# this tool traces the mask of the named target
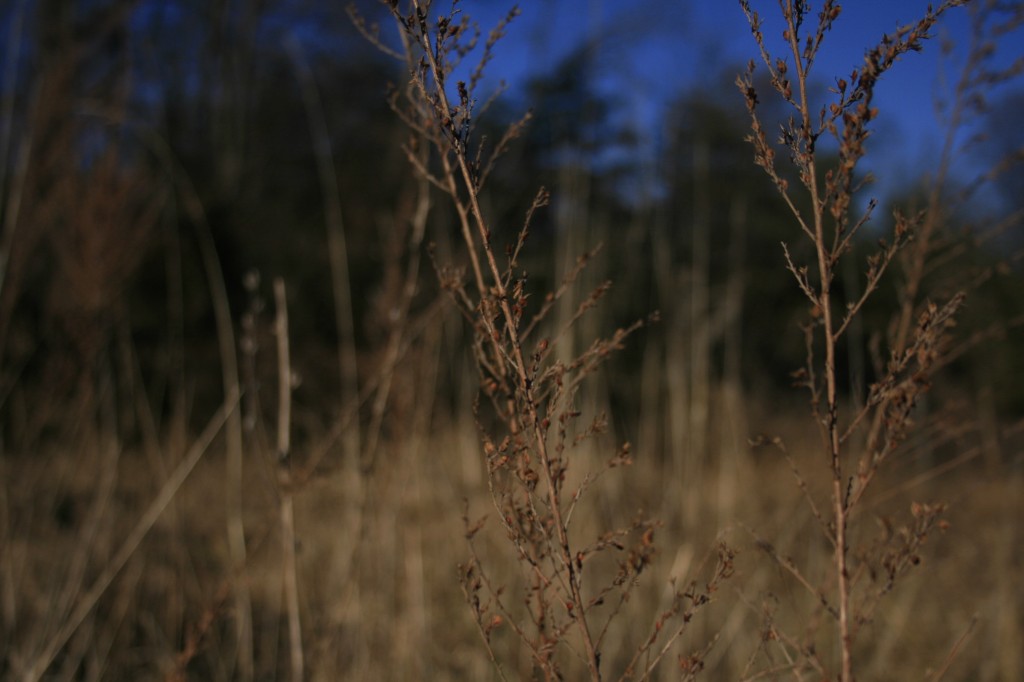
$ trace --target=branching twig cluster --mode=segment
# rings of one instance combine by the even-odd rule
[[[571,361],[558,360],[554,351],[580,319],[599,304],[611,285],[603,282],[585,297],[562,329],[552,329],[547,317],[557,301],[571,294],[575,281],[595,252],[584,254],[558,287],[535,305],[519,261],[535,212],[548,204],[548,192],[540,188],[526,214],[526,220],[499,257],[498,233],[478,200],[498,159],[526,126],[530,114],[511,124],[494,145],[476,137],[475,123],[486,106],[476,106],[481,77],[496,44],[519,9],[513,8],[477,50],[481,33],[455,2],[449,11],[435,15],[430,0],[413,0],[405,9],[396,1],[386,2],[397,25],[402,49],[385,45],[378,28],[354,13],[355,24],[370,41],[407,64],[408,82],[392,91],[391,106],[413,132],[404,149],[415,171],[447,196],[453,206],[468,258],[469,269],[434,263],[441,282],[474,332],[473,351],[489,413],[476,404],[491,497],[499,522],[521,568],[526,591],[521,602],[509,598],[492,579],[473,542],[485,522],[465,519],[472,558],[460,569],[463,588],[493,662],[502,671],[491,637],[499,627],[508,626],[529,652],[535,671],[546,679],[560,679],[567,655],[584,663],[591,679],[602,679],[601,650],[610,632],[609,623],[620,613],[638,579],[653,560],[656,522],[641,518],[589,541],[581,540],[574,528],[575,511],[591,485],[607,471],[632,462],[627,442],[603,466],[574,478],[570,476],[574,447],[605,429],[603,415],[580,427],[576,398],[584,380],[654,316],[597,339]],[[702,591],[694,586],[678,591],[669,608],[657,618],[651,636],[640,644],[622,677],[649,674],[686,627],[695,610],[708,603],[719,582],[732,573],[731,552],[723,547],[719,567]],[[618,568],[606,584],[599,584],[591,565],[597,554],[614,553]],[[476,50],[481,56],[468,71],[462,64]],[[700,655],[686,659],[691,672],[700,668]],[[463,81],[454,74],[468,73]]]
[[[959,291],[942,303],[916,301],[920,272],[906,303],[917,314],[916,327],[890,339],[889,360],[877,369],[877,378],[863,398],[850,401],[855,406],[845,411],[837,374],[840,343],[899,253],[913,253],[923,259],[928,252],[927,229],[935,216],[925,210],[909,216],[896,211],[891,235],[868,257],[859,293],[845,296],[837,283],[838,265],[853,256],[854,240],[873,216],[874,199],[858,214],[855,198],[863,183],[856,172],[867,151],[871,123],[879,114],[872,105],[877,82],[904,54],[920,50],[939,17],[964,0],[947,0],[916,22],[899,28],[865,53],[863,66],[853,69],[848,79],[838,78],[830,91],[834,100],[818,109],[812,103],[810,73],[825,36],[842,12],[839,2],[825,0],[809,30],[804,22],[813,18],[808,2],[781,1],[787,57],[771,53],[762,31],[762,19],[746,0],[740,0],[775,91],[794,111],[780,129],[777,140],[771,141],[758,112],[760,94],[754,86],[754,60],[737,80],[750,113],[755,162],[767,172],[814,252],[811,264],[799,263],[783,243],[786,266],[811,304],[811,317],[805,328],[808,360],[796,374],[797,383],[809,390],[812,414],[820,430],[831,479],[830,513],[822,513],[794,464],[792,469],[834,554],[832,596],[809,580],[792,560],[778,556],[767,542],[764,548],[820,602],[835,623],[839,654],[839,680],[854,680],[854,642],[861,625],[869,619],[877,599],[891,588],[892,582],[917,559],[917,548],[943,507],[915,505],[911,525],[865,552],[851,551],[850,520],[879,469],[905,439],[912,426],[913,411],[946,351],[948,332],[965,297]],[[776,162],[777,145],[784,150],[797,173],[799,192]],[[831,138],[838,151],[833,162],[823,161],[822,138]],[[818,656],[803,655],[804,663],[818,662]],[[926,233],[923,243],[913,243],[923,228]],[[868,572],[871,588],[860,578]]]

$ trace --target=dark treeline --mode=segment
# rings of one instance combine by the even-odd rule
[[[11,3],[0,18],[5,36],[2,193],[4,271],[0,296],[0,365],[7,427],[29,437],[60,425],[63,406],[89,403],[105,374],[128,386],[127,349],[138,358],[141,384],[161,413],[180,408],[198,418],[221,398],[213,294],[221,277],[235,323],[254,304],[243,283],[247,273],[260,273],[264,296],[273,276],[289,283],[292,328],[305,403],[327,416],[338,407],[339,345],[347,342],[336,304],[339,286],[329,250],[331,222],[344,238],[346,277],[360,382],[372,375],[388,335],[389,320],[409,257],[422,260],[413,312],[429,310],[439,291],[427,252],[458,262],[453,223],[442,201],[430,212],[426,239],[415,254],[406,253],[417,185],[401,146],[409,134],[387,104],[388,86],[403,87],[403,65],[370,47],[339,4],[307,2],[82,2],[42,0]],[[513,242],[533,195],[541,184],[552,191],[552,204],[536,216],[528,247],[531,284],[537,297],[554,287],[580,253],[603,243],[584,280],[592,285],[609,278],[614,288],[595,328],[612,328],[658,310],[663,320],[616,365],[611,400],[628,405],[640,400],[644,360],[672,367],[673,357],[686,357],[682,375],[708,388],[730,382],[737,390],[767,397],[788,389],[789,374],[803,362],[798,325],[806,306],[786,273],[779,242],[792,239],[789,214],[752,159],[745,137],[748,122],[728,68],[680,95],[658,134],[658,158],[642,162],[636,133],[614,97],[602,95],[583,48],[529,83],[520,97],[499,100],[478,123],[477,133],[494,140],[521,109],[532,108],[535,117],[494,172],[487,208],[505,241]],[[997,265],[994,254],[973,246],[971,234],[951,229],[949,247],[985,281],[967,315],[983,320],[1010,319],[1021,306],[1019,270],[982,274]],[[1022,370],[1013,329],[993,332],[983,355],[998,358],[996,402],[1004,412],[1020,408],[1024,392],[1004,379]],[[973,362],[969,353],[953,374],[967,385],[993,365]],[[872,339],[853,335],[852,362],[869,363]],[[359,8],[370,21],[389,19],[375,2]],[[461,368],[453,367],[442,390],[458,394]],[[882,235],[892,216],[878,208],[872,235]],[[202,259],[209,238],[219,271]],[[1002,182],[1012,196],[1012,175]],[[899,287],[886,287],[890,302]]]

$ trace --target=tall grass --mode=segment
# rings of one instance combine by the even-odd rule
[[[872,217],[874,202],[858,215],[855,200],[858,164],[866,155],[871,121],[880,114],[873,104],[876,83],[905,53],[922,50],[922,43],[940,16],[961,2],[946,2],[914,24],[903,27],[866,53],[864,66],[836,81],[835,100],[817,111],[810,97],[809,73],[829,31],[842,12],[840,4],[827,1],[804,33],[805,21],[814,17],[804,3],[783,3],[787,57],[772,54],[761,31],[761,19],[747,1],[742,3],[774,90],[795,111],[781,130],[780,141],[798,176],[793,189],[776,164],[776,150],[758,117],[759,94],[754,84],[754,64],[738,81],[751,114],[755,160],[771,178],[815,254],[811,263],[797,262],[783,243],[787,268],[812,306],[805,328],[808,361],[796,378],[810,393],[811,416],[821,431],[823,457],[831,471],[831,488],[825,512],[794,466],[797,481],[834,555],[834,573],[825,586],[816,586],[794,562],[779,557],[767,543],[766,552],[817,598],[834,621],[839,652],[838,679],[847,682],[854,680],[855,642],[863,624],[868,623],[877,599],[891,590],[897,578],[919,561],[920,545],[939,522],[945,504],[912,504],[912,521],[897,534],[898,539],[880,544],[876,555],[854,555],[851,541],[858,509],[877,474],[909,435],[914,408],[927,388],[947,344],[947,334],[965,297],[962,291],[937,304],[929,301],[919,308],[914,295],[920,285],[920,268],[909,274],[902,313],[882,366],[861,404],[847,413],[841,407],[838,376],[839,350],[844,337],[896,257],[912,247],[927,253],[928,239],[913,240],[928,225],[925,212],[909,217],[897,212],[893,231],[866,260],[866,272],[857,294],[840,292],[836,278],[860,231]],[[832,168],[821,162],[819,148],[827,135],[838,144],[838,157]],[[807,663],[832,677],[830,657],[813,654]],[[866,596],[855,595],[859,579]],[[919,253],[914,262],[923,262],[925,255]],[[796,187],[806,195],[798,199]]]
[[[767,328],[741,328],[746,282],[742,245],[759,226],[757,192],[739,191],[721,217],[712,196],[713,142],[698,139],[686,164],[692,175],[687,263],[676,262],[656,214],[631,216],[642,247],[627,257],[648,273],[660,313],[630,292],[637,275],[622,267],[615,283],[605,278],[618,259],[615,229],[570,235],[547,210],[564,187],[534,188],[512,219],[497,209],[501,171],[541,110],[485,135],[492,99],[482,75],[518,10],[484,35],[467,15],[468,4],[382,2],[390,32],[353,9],[354,25],[401,68],[389,104],[407,129],[399,143],[409,167],[391,215],[375,217],[377,289],[370,303],[355,289],[353,234],[326,124],[331,103],[294,36],[288,48],[308,125],[327,230],[321,235],[337,345],[296,337],[296,317],[312,296],[264,262],[233,283],[202,193],[162,140],[146,138],[150,172],[132,173],[134,158],[116,153],[69,171],[59,160],[78,154],[61,122],[68,100],[37,98],[28,137],[53,134],[41,157],[0,177],[6,207],[0,255],[11,263],[0,291],[0,347],[4,436],[0,462],[0,676],[13,679],[737,679],[1017,679],[1022,673],[1020,603],[1020,421],[1007,420],[987,402],[944,404],[970,382],[942,379],[970,349],[1014,331],[1020,320],[994,317],[963,332],[979,287],[1007,271],[975,255],[987,232],[955,233],[952,217],[981,185],[956,183],[957,141],[981,94],[1020,70],[987,71],[985,31],[1007,18],[999,5],[947,1],[868,50],[863,65],[837,79],[824,101],[815,98],[813,67],[843,14],[837,2],[778,4],[786,31],[778,55],[755,7],[742,1],[758,56],[738,78],[737,111],[746,103],[753,157],[790,215],[790,235],[778,251],[778,269],[805,298],[803,324],[794,330],[777,313]],[[879,220],[861,166],[872,150],[875,87],[907,52],[930,49],[929,32],[969,3],[978,38],[947,104],[949,137],[919,205],[895,210],[888,234],[865,238]],[[185,332],[167,334],[165,374],[144,370],[128,304],[105,308],[135,281],[141,245],[158,243],[161,216],[177,207],[192,230],[168,256],[168,325],[184,324],[186,270],[203,272],[213,341],[188,345]],[[76,373],[63,383],[16,355],[31,313],[22,288],[39,279],[43,239],[33,225],[54,225],[58,280],[76,305],[47,311],[79,334]],[[759,395],[742,374],[745,335],[771,336],[806,353],[792,404]],[[187,411],[207,411],[202,390],[218,396],[192,436]],[[56,88],[75,68],[57,61],[47,86]],[[357,310],[369,310],[368,347],[362,348]],[[556,240],[563,267],[536,256]],[[767,112],[787,108],[780,129]]]

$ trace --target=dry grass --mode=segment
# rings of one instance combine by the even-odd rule
[[[752,7],[745,8],[771,82],[762,86],[752,68],[738,79],[750,113],[755,157],[793,213],[793,244],[784,261],[810,307],[803,338],[773,329],[783,343],[806,344],[807,362],[795,378],[808,395],[790,405],[744,393],[736,364],[721,381],[700,365],[711,357],[709,265],[694,264],[692,310],[661,329],[653,312],[637,309],[633,325],[604,328],[607,293],[599,247],[590,244],[565,271],[530,280],[523,264],[533,222],[550,197],[542,188],[514,226],[496,224],[485,200],[491,174],[528,123],[528,116],[488,143],[476,133],[485,106],[479,77],[506,24],[484,39],[458,5],[436,17],[429,2],[385,3],[395,26],[392,41],[355,13],[356,26],[407,69],[390,102],[410,131],[404,147],[414,178],[393,221],[381,223],[385,280],[377,301],[380,345],[356,359],[346,346],[354,337],[344,234],[315,82],[293,48],[324,184],[341,399],[336,409],[298,379],[308,367],[289,328],[286,283],[246,276],[247,307],[236,326],[202,201],[178,169],[167,169],[194,226],[216,320],[222,406],[195,435],[188,435],[184,376],[162,410],[143,385],[130,333],[107,345],[91,337],[83,365],[59,400],[45,401],[46,386],[5,394],[3,407],[31,417],[35,399],[46,416],[23,419],[0,459],[0,675],[12,679],[432,679],[839,679],[1013,680],[1024,676],[1024,587],[1021,423],[1003,423],[986,400],[944,406],[941,372],[964,349],[1006,332],[1009,322],[956,338],[951,322],[984,273],[964,277],[946,260],[937,285],[928,264],[951,256],[946,176],[938,172],[922,209],[896,218],[891,236],[863,263],[856,295],[836,284],[839,264],[857,256],[855,236],[871,215],[859,214],[857,165],[867,151],[874,82],[905,51],[921,48],[936,16],[961,3],[948,2],[874,49],[856,79],[835,85],[834,108],[815,110],[806,71],[840,12],[830,1],[816,19],[803,3],[780,3],[790,33],[786,58],[770,54]],[[116,298],[138,263],[129,254],[137,245],[103,232],[60,260],[84,300]],[[848,391],[838,376],[846,336],[888,276],[901,293],[887,327],[876,330],[875,364]],[[638,347],[637,404],[611,405],[611,367],[628,343]],[[776,95],[794,111],[778,142],[759,117],[762,99]],[[157,209],[115,195],[112,200],[142,240]],[[452,219],[458,240],[439,234],[429,249],[428,214],[440,211]],[[90,209],[80,227],[91,235],[105,205],[81,182]],[[132,195],[107,158],[96,169],[106,184]],[[116,250],[105,271],[82,266],[99,247]],[[838,160],[823,159],[815,144],[829,134],[837,140]],[[730,311],[744,288],[738,274],[727,285]],[[475,54],[480,62],[459,81],[460,59]],[[423,286],[426,260],[432,259],[438,287]],[[730,229],[746,230],[747,212],[734,212]],[[954,96],[971,101],[977,73]],[[616,431],[618,423],[636,424],[630,442]],[[117,338],[118,317],[101,329]],[[956,163],[951,144],[941,167]]]
[[[296,499],[300,594],[307,662],[312,679],[489,679],[494,674],[459,589],[458,565],[465,561],[463,498],[475,516],[492,508],[474,454],[477,433],[468,424],[390,446],[385,454],[395,465],[364,483],[374,504],[355,510],[350,481],[339,471],[315,480]],[[864,679],[901,679],[939,668],[958,638],[978,619],[944,679],[1011,679],[1022,663],[1018,646],[1023,595],[1015,578],[1022,568],[1020,478],[960,467],[873,505],[866,518],[881,532],[884,519],[906,515],[905,498],[948,501],[947,527],[920,550],[921,563],[876,612],[856,651]],[[221,504],[222,454],[210,452],[57,661],[52,672],[81,668],[87,677],[171,678],[181,662],[188,678],[231,678],[231,613]],[[765,560],[747,528],[771,539],[777,553],[800,562],[813,577],[828,573],[830,551],[825,542],[813,541],[815,523],[796,494],[788,468],[777,451],[766,447],[749,454],[749,473],[737,482],[744,488],[722,532],[740,549],[735,574],[680,651],[690,654],[710,635],[719,639],[705,660],[709,675],[737,680],[755,654],[781,668],[787,664],[782,646],[766,628],[802,634],[820,618],[816,606],[779,566]],[[11,652],[28,651],[29,636],[47,633],[57,586],[67,586],[73,557],[81,550],[85,521],[62,521],[68,505],[88,510],[99,494],[108,496],[108,509],[92,539],[84,584],[99,573],[143,506],[155,495],[160,473],[139,458],[121,457],[113,491],[97,490],[90,472],[111,467],[95,450],[44,454],[5,466],[5,480],[25,482],[5,495],[8,526],[19,534],[5,538],[5,574],[16,588],[18,636],[11,640]],[[257,636],[255,664],[259,679],[286,676],[288,658],[273,469],[252,466],[244,485],[251,554],[247,572]],[[666,576],[692,574],[717,536],[709,526],[698,536],[663,530],[649,572],[658,577],[636,590],[629,608],[638,614],[651,613],[665,605]],[[641,458],[624,477],[621,493],[609,495],[587,513],[588,526],[634,514],[646,494],[664,492],[668,471],[651,458]],[[801,468],[814,471],[816,442],[800,443],[803,421],[792,415],[764,415],[764,422],[780,428]],[[507,626],[492,633],[493,644],[511,677],[530,677],[531,663]],[[622,620],[605,653],[609,669],[627,657],[645,618]],[[491,537],[478,548],[482,562],[506,555],[501,537]],[[511,583],[518,574],[513,563],[492,562],[494,582]],[[720,481],[708,474],[699,487],[713,490]],[[188,661],[182,660],[183,643],[195,639]],[[921,461],[915,468],[926,473],[934,467]]]

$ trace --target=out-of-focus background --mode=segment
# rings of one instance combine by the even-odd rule
[[[465,323],[439,286],[434,266],[467,264],[451,207],[437,191],[426,207],[403,147],[411,133],[388,105],[388,94],[408,81],[403,63],[377,51],[356,31],[343,3],[296,0],[7,0],[0,9],[0,636],[0,677],[18,679],[278,679],[291,669],[280,510],[294,502],[301,637],[308,676],[314,679],[489,679],[493,672],[455,575],[466,555],[462,517],[490,511],[479,430],[478,383]],[[476,133],[493,138],[529,108],[534,118],[496,168],[483,198],[496,243],[513,243],[538,186],[550,188],[553,200],[535,217],[522,262],[536,300],[557,287],[583,252],[604,245],[552,316],[560,329],[592,288],[609,279],[613,289],[563,346],[565,355],[657,310],[662,321],[643,330],[578,394],[583,414],[607,413],[609,431],[575,456],[583,470],[629,440],[637,463],[593,492],[581,533],[644,512],[662,519],[655,566],[607,663],[614,668],[654,616],[669,576],[691,576],[719,536],[741,548],[738,574],[692,633],[693,645],[719,637],[707,660],[712,679],[741,679],[761,648],[766,617],[799,631],[821,614],[755,547],[765,537],[822,577],[828,560],[805,500],[779,450],[750,444],[780,437],[816,494],[828,499],[818,432],[791,374],[804,364],[808,305],[785,266],[780,241],[801,261],[811,252],[745,141],[750,121],[734,79],[759,52],[738,3],[633,2],[525,2],[487,69],[480,93],[509,87],[478,119]],[[1024,677],[1021,519],[1024,310],[1020,85],[993,77],[1022,58],[1020,29],[1000,30],[1024,8],[976,1],[943,16],[924,52],[907,56],[882,80],[859,208],[879,202],[840,284],[845,298],[856,299],[871,249],[891,228],[895,206],[910,214],[943,196],[942,234],[919,301],[969,292],[951,343],[959,350],[914,412],[919,429],[904,445],[869,507],[883,529],[916,501],[948,501],[949,529],[926,544],[920,569],[888,597],[862,636],[862,679],[916,679],[954,657],[944,680],[1010,680]],[[811,74],[821,103],[884,33],[924,15],[926,2],[848,2]],[[842,347],[841,384],[855,406],[879,371],[905,265],[898,260]],[[286,286],[291,385],[291,481],[280,481],[275,279]],[[399,34],[384,5],[363,0],[357,9],[393,48]],[[510,7],[491,0],[461,4],[486,34]],[[529,662],[507,630],[495,640],[516,678],[530,676]],[[515,580],[499,531],[492,529],[496,579]],[[776,125],[790,114],[764,82],[761,114]],[[764,2],[765,34],[776,50],[782,35],[776,2]],[[413,227],[427,208],[423,237]]]

